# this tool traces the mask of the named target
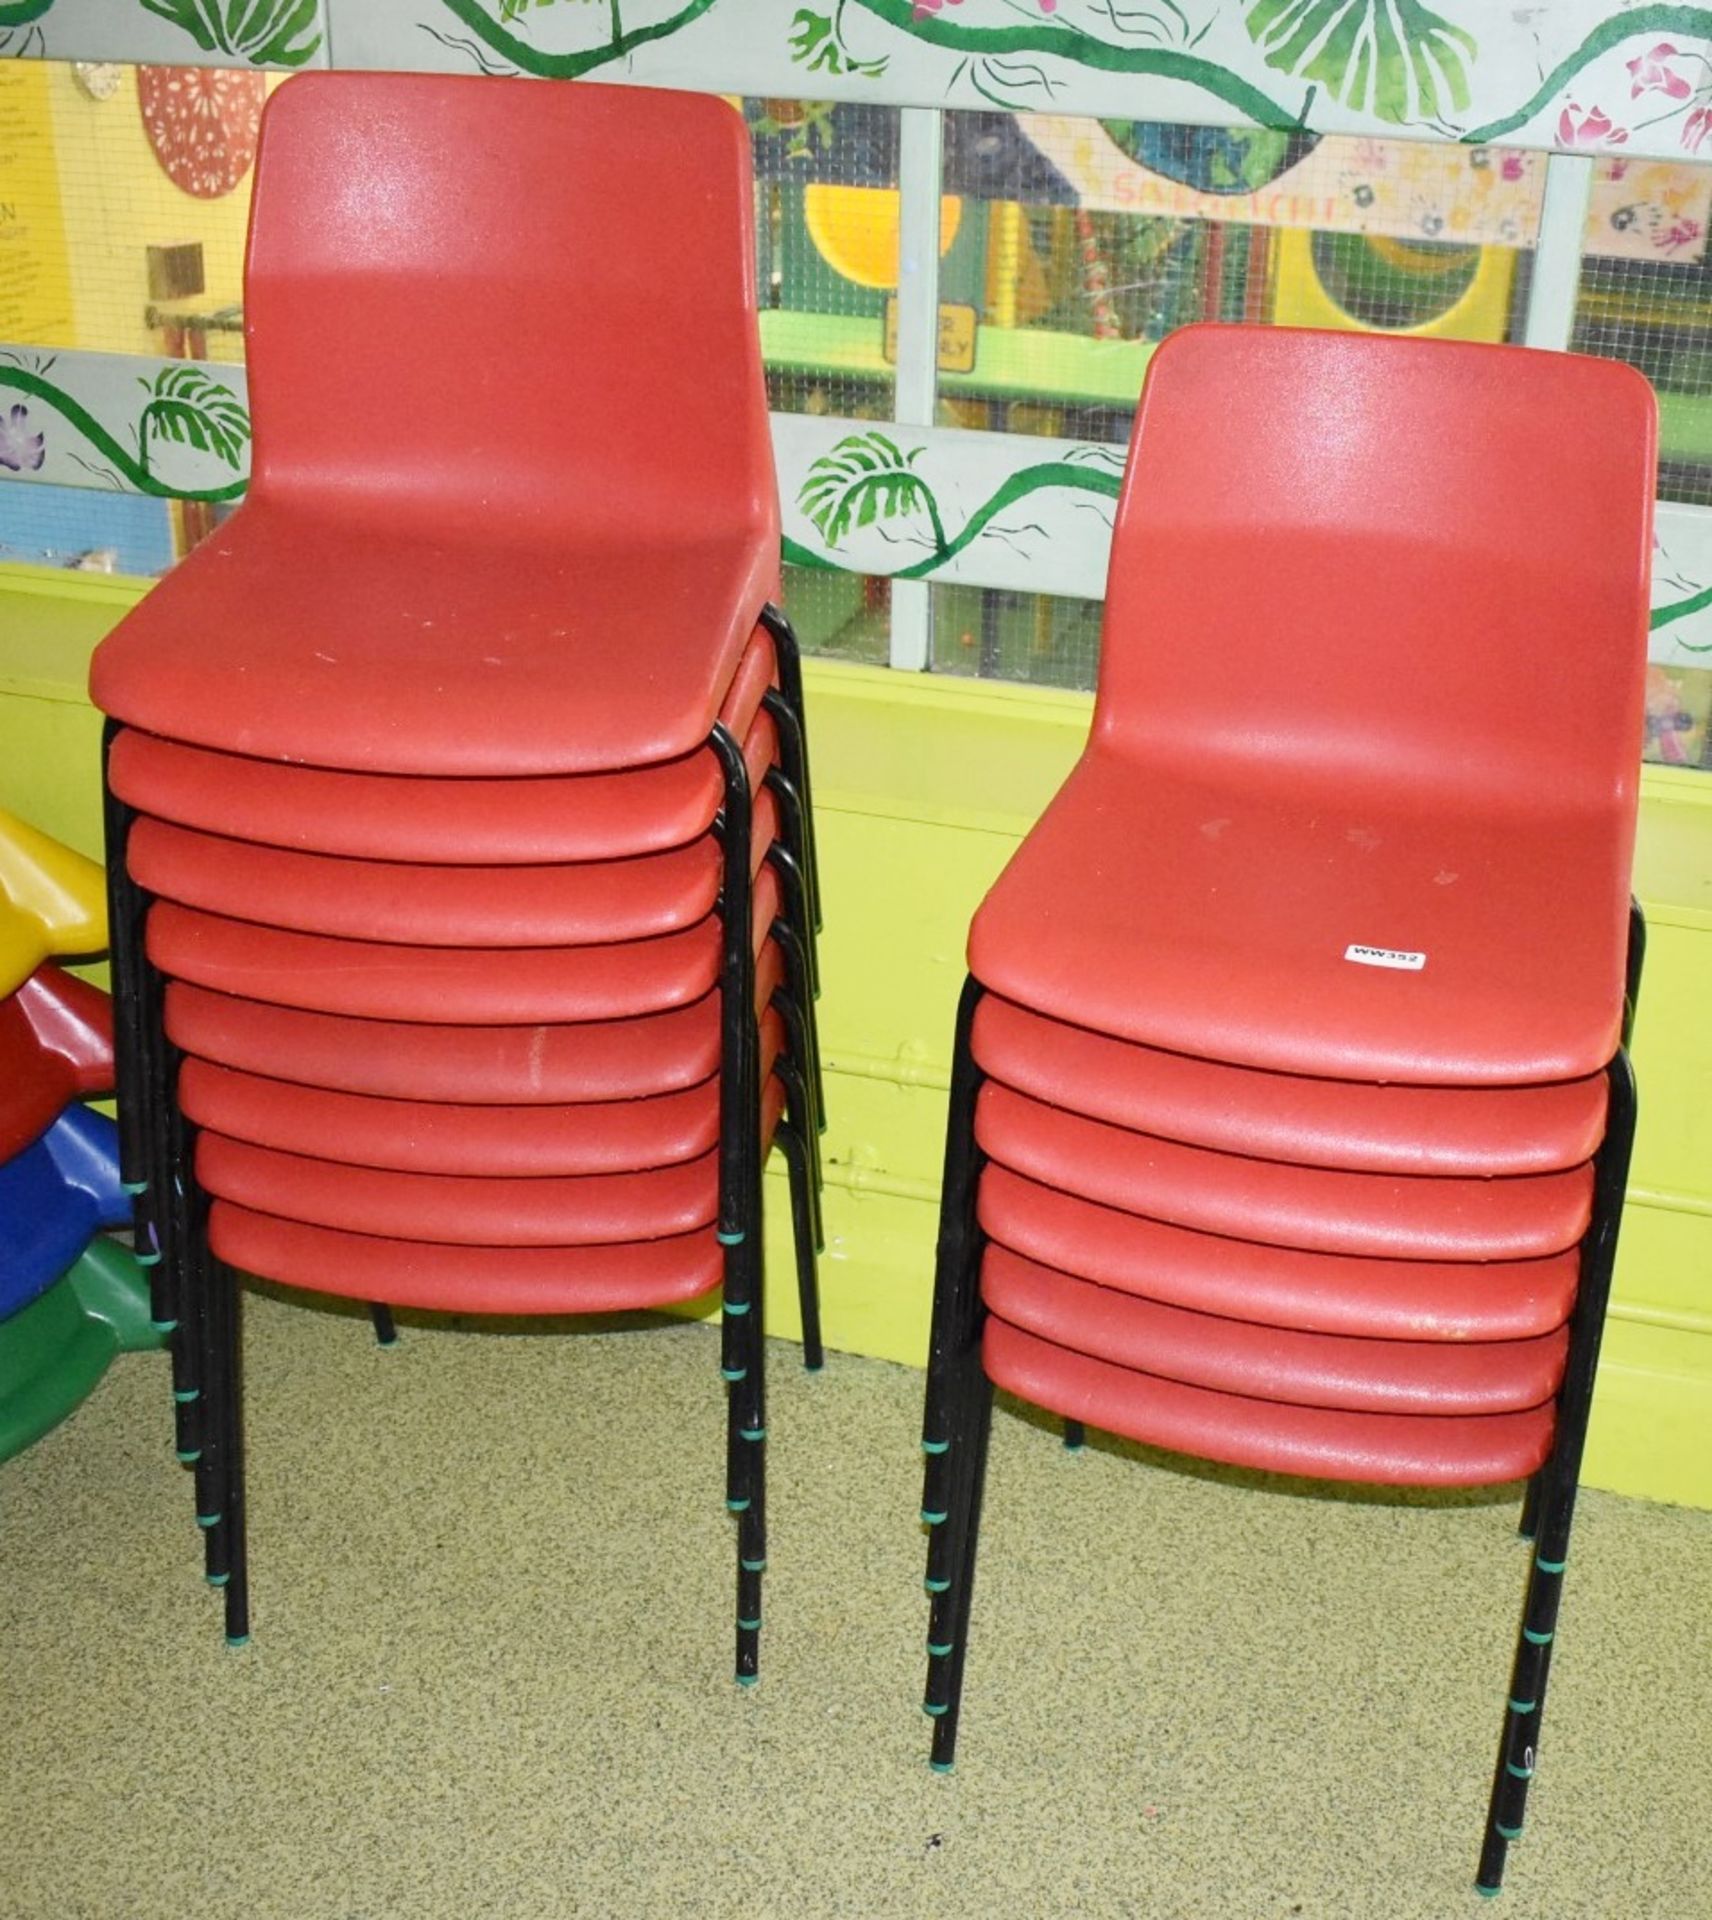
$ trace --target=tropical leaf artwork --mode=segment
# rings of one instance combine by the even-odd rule
[[[318,0],[139,0],[143,10],[182,28],[203,51],[233,54],[254,63],[297,67],[308,61],[321,45]]]
[[[1416,0],[1248,0],[1246,28],[1269,66],[1318,85],[1345,106],[1393,123],[1435,120],[1469,105],[1468,68],[1478,49],[1474,37]]]
[[[852,529],[922,511],[929,517],[936,549],[943,553],[947,543],[933,490],[912,467],[922,449],[914,448],[906,455],[892,439],[877,430],[847,436],[812,464],[798,496],[799,507],[819,531],[829,550],[835,548]]]
[[[148,463],[151,436],[215,456],[232,469],[238,468],[252,432],[247,408],[231,390],[193,364],[187,363],[165,369],[153,382],[140,382],[151,396],[138,421],[139,447],[145,467]]]

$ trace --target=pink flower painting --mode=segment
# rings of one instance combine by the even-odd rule
[[[1637,98],[1647,92],[1661,92],[1671,100],[1687,100],[1693,91],[1689,81],[1668,63],[1682,56],[1671,42],[1659,41],[1650,50],[1625,63],[1632,79],[1631,98]]]

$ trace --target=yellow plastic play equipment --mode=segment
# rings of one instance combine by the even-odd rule
[[[46,958],[102,953],[108,945],[105,877],[102,867],[11,814],[0,809],[0,997],[12,993]]]
[[[1379,328],[1356,317],[1340,306],[1322,281],[1314,257],[1314,233],[1306,228],[1277,229],[1273,252],[1272,318],[1276,324],[1344,331],[1383,331],[1416,336],[1502,343],[1507,336],[1515,257],[1513,249],[1489,246],[1480,248],[1475,272],[1467,287],[1444,311],[1422,322],[1395,328]],[[1368,243],[1387,267],[1422,275],[1441,269],[1442,255],[1410,248],[1408,244],[1373,236]]]
[[[804,190],[804,223],[817,249],[833,270],[857,285],[876,290],[895,290],[899,277],[900,196],[897,189],[813,183]],[[940,201],[940,255],[949,252],[962,222],[962,200],[947,194]]]

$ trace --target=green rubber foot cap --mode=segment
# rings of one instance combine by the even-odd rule
[[[929,1526],[933,1526],[944,1523],[948,1516],[948,1511],[935,1511],[922,1508],[920,1517],[923,1523]]]
[[[936,1643],[930,1640],[926,1644],[928,1654],[933,1657],[947,1657],[953,1652],[953,1643]]]
[[[147,1253],[134,1253],[135,1262],[139,1267],[148,1268],[160,1263],[162,1256],[160,1250]],[[165,1323],[168,1328],[175,1327],[177,1322]],[[152,1323],[158,1327],[164,1323]]]
[[[824,1370],[825,1361],[816,1361],[804,1360],[804,1370],[813,1373],[817,1373]]]
[[[742,1631],[759,1632],[763,1623],[759,1617],[752,1619],[739,1618],[736,1622],[736,1626]]]
[[[740,1499],[727,1498],[725,1503],[728,1510],[735,1513],[744,1512],[751,1506],[751,1500],[748,1496]]]
[[[1533,1713],[1537,1707],[1537,1701],[1519,1701],[1512,1697],[1506,1703],[1512,1712],[1524,1715]]]
[[[718,1244],[725,1246],[738,1246],[744,1243],[746,1235],[740,1231],[735,1233],[717,1232],[716,1237]]]
[[[1518,1767],[1515,1763],[1505,1762],[1505,1770],[1510,1776],[1518,1780],[1525,1781],[1532,1780],[1534,1773],[1534,1769],[1530,1767]]]
[[[251,1635],[247,1634],[234,1636],[226,1635],[226,1644],[229,1649],[237,1650],[246,1647],[250,1644]]]
[[[174,1401],[179,1404],[191,1404],[200,1398],[200,1389],[193,1388],[182,1390],[174,1390],[173,1395]]]
[[[176,1319],[161,1321],[151,1319],[150,1323],[151,1331],[164,1338],[177,1330],[180,1322]],[[146,1264],[141,1259],[138,1264]]]
[[[1523,1638],[1533,1645],[1544,1646],[1550,1644],[1554,1637],[1553,1632],[1540,1632],[1523,1628]]]
[[[735,1677],[737,1685],[744,1687],[752,1687],[758,1684],[759,1674],[746,1675],[738,1673]]]
[[[950,1774],[954,1769],[954,1763],[949,1761],[943,1761],[929,1760],[930,1770],[940,1774]]]
[[[751,1429],[747,1428],[739,1428],[740,1436],[745,1442],[754,1443],[763,1442],[767,1436],[767,1431],[764,1427]]]
[[[1502,1825],[1496,1825],[1495,1830],[1499,1836],[1508,1842],[1514,1843],[1521,1839],[1524,1829],[1520,1826],[1509,1828]]]
[[[218,1525],[222,1517],[220,1513],[215,1513],[211,1515],[205,1515],[198,1513],[196,1517],[196,1525],[205,1530],[210,1529]]]
[[[1488,1887],[1477,1884],[1475,1890],[1480,1897],[1489,1899],[1497,1897],[1502,1889],[1498,1887]]]
[[[200,1460],[202,1453],[202,1448],[176,1451],[176,1459],[185,1466],[193,1465]]]
[[[222,1588],[229,1583],[230,1576],[229,1572],[205,1574],[204,1578],[207,1584],[215,1588]]]
[[[951,1583],[948,1579],[938,1579],[926,1578],[923,1583],[925,1591],[930,1594],[942,1593],[948,1591]]]
[[[740,1566],[743,1571],[753,1573],[760,1573],[765,1571],[767,1563],[764,1558],[756,1560],[740,1559]]]
[[[125,1181],[121,1183],[123,1191],[133,1196],[148,1192],[150,1182],[146,1180],[141,1181]]]
[[[742,1317],[749,1313],[751,1306],[751,1302],[726,1302],[723,1307],[724,1314],[729,1317]]]
[[[721,1368],[721,1378],[728,1383],[734,1384],[743,1380],[746,1375],[746,1368],[735,1369]]]
[[[948,1712],[948,1704],[938,1704],[924,1703],[923,1710],[928,1717],[940,1717]]]
[[[925,1453],[931,1455],[940,1455],[948,1451],[950,1442],[946,1440],[933,1441],[923,1440],[921,1444],[921,1450]]]

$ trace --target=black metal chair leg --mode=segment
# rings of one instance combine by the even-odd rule
[[[815,830],[800,647],[790,622],[781,609],[768,604],[761,617],[774,642],[780,690],[785,703],[796,719],[801,765],[794,771],[786,767],[803,800],[807,827],[807,859],[804,870],[810,875],[811,899],[817,928],[821,923],[821,901],[817,839]]]
[[[808,975],[801,942],[796,929],[785,916],[781,916],[772,923],[771,935],[784,956],[790,995],[801,1015],[804,1047],[803,1066],[813,1081],[819,1132],[825,1132],[827,1125],[823,1076],[819,1072],[820,1061],[818,1021],[812,996],[803,990]]]
[[[1627,1054],[1620,1051],[1608,1070],[1609,1100],[1606,1135],[1596,1158],[1592,1220],[1582,1244],[1580,1277],[1564,1380],[1558,1396],[1556,1439],[1543,1478],[1537,1533],[1476,1884],[1488,1896],[1500,1889],[1509,1844],[1521,1834],[1529,1784],[1533,1775],[1598,1358],[1618,1238],[1636,1119],[1635,1084]]]
[[[960,1494],[942,1631],[946,1637],[932,1644],[925,1706],[934,1721],[930,1763],[935,1771],[949,1772],[954,1763],[967,1652],[993,1402],[993,1387],[981,1369],[978,1346],[969,1365],[968,1424],[960,1429],[956,1445],[963,1457],[956,1474]]]
[[[802,870],[782,842],[775,841],[768,851],[767,860],[779,877],[784,898],[786,915],[797,932],[802,949],[810,995],[814,1000],[819,998],[820,988],[817,957]]]
[[[824,1129],[821,1118],[814,1074],[807,1070],[806,1057],[808,1042],[807,1028],[800,1007],[788,984],[775,994],[770,1004],[778,1012],[786,1027],[788,1063],[792,1074],[800,1081],[804,1096],[802,1117],[806,1136],[814,1148],[811,1164],[817,1195],[821,1192],[824,1184],[819,1153],[819,1138]]]
[[[975,1104],[982,1078],[970,1048],[970,1031],[983,989],[971,976],[964,985],[955,1033],[922,1443],[925,1459],[922,1518],[929,1529],[926,1584],[930,1597],[928,1692],[923,1706],[938,1720],[950,1707],[949,1685],[957,1640],[956,1621],[971,1518],[978,1520],[982,1441],[980,1403],[990,1398],[981,1368],[979,1279],[981,1240],[976,1214],[981,1157],[974,1135]],[[935,1731],[935,1759],[949,1759]]]
[[[774,1074],[786,1091],[785,1118],[803,1151],[806,1180],[807,1214],[811,1248],[817,1254],[824,1252],[825,1242],[821,1203],[822,1179],[819,1157],[819,1142],[813,1126],[813,1111],[804,1080],[793,1062],[782,1058],[774,1064]]]
[[[810,864],[805,810],[799,794],[781,768],[776,765],[768,770],[765,780],[776,801],[780,819],[779,838],[805,876],[810,913],[804,932],[807,941],[814,944],[820,930],[817,914],[815,883]],[[818,978],[818,950],[815,970]]]
[[[825,1363],[820,1321],[816,1252],[812,1218],[814,1201],[805,1145],[793,1126],[786,1122],[775,1128],[775,1139],[786,1159],[792,1195],[792,1220],[805,1369],[817,1372]]]
[[[381,1302],[369,1302],[369,1313],[377,1344],[384,1348],[389,1348],[397,1344],[399,1338],[391,1306]]]
[[[223,1392],[219,1411],[224,1482],[222,1523],[219,1530],[224,1539],[228,1574],[224,1592],[226,1642],[232,1649],[247,1645],[250,1637],[250,1609],[247,1563],[247,1509],[243,1417],[243,1287],[240,1275],[210,1254],[208,1262],[212,1296],[219,1301],[216,1322],[222,1344]]]

